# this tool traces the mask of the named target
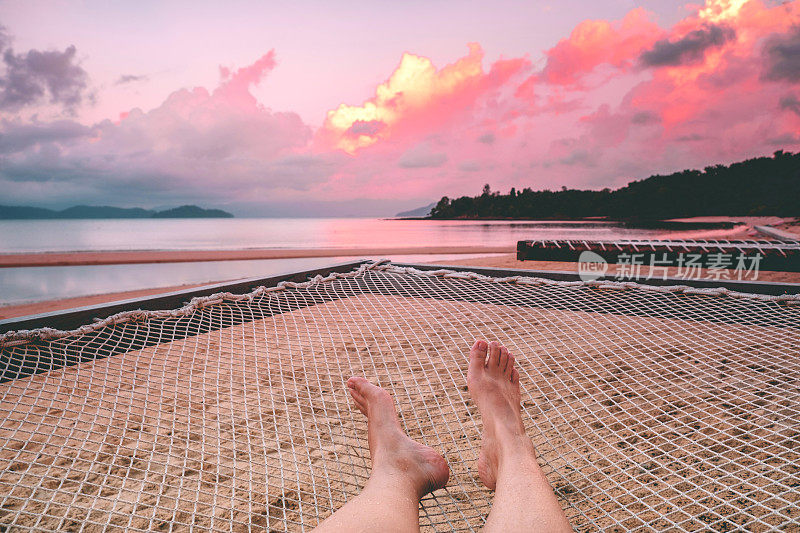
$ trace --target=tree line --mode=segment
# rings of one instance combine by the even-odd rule
[[[698,216],[742,216],[749,215],[800,216],[800,154],[779,150],[770,157],[759,157],[731,164],[710,166],[702,170],[685,170],[666,175],[654,175],[642,180],[633,181],[618,189],[580,190],[563,187],[559,191],[523,189],[519,192],[513,187],[507,195],[493,190],[487,183],[479,196],[450,199],[445,196],[431,210],[430,217],[435,219],[478,218],[571,219],[590,217],[605,217],[622,220],[661,220],[671,218]]]

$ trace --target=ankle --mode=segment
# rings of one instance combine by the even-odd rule
[[[525,434],[509,436],[498,441],[497,449],[498,467],[500,468],[504,465],[516,465],[529,466],[533,465],[538,466],[536,458],[535,449],[531,441]]]
[[[383,468],[385,469],[373,470],[367,483],[367,485],[374,488],[380,487],[382,491],[389,491],[395,494],[412,494],[416,496],[418,500],[429,491],[429,481],[423,477],[413,475],[398,469]]]

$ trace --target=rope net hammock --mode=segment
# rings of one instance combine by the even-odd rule
[[[475,338],[498,339],[516,355],[520,372],[525,423],[540,463],[577,531],[771,530],[796,528],[800,515],[800,303],[797,296],[772,297],[674,287],[649,287],[620,283],[561,282],[525,277],[496,279],[468,272],[424,271],[373,263],[349,273],[259,289],[247,295],[222,294],[195,300],[180,310],[124,313],[71,332],[43,330],[5,334],[0,343],[5,382],[0,385],[0,530],[160,531],[179,530],[308,531],[360,491],[370,473],[366,421],[349,399],[344,383],[349,376],[360,375],[392,392],[404,427],[411,437],[439,450],[452,468],[448,486],[424,498],[419,510],[424,531],[468,531],[481,529],[493,499],[478,478],[475,465],[480,449],[481,422],[466,389],[467,351]],[[22,360],[39,362],[32,375],[22,374]]]

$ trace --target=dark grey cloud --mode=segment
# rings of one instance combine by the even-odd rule
[[[785,133],[778,136],[767,139],[767,143],[774,146],[785,147],[792,146],[800,144],[800,136],[790,133]]]
[[[338,154],[306,155],[302,149],[308,145],[313,133],[297,114],[288,112],[276,113],[260,105],[255,98],[242,98],[242,94],[223,85],[212,92],[202,89],[175,91],[158,107],[149,112],[133,109],[120,121],[103,120],[89,127],[67,120],[48,122],[0,119],[0,196],[8,202],[27,203],[62,202],[118,205],[122,202],[137,205],[198,203],[203,204],[258,198],[277,198],[276,194],[291,196],[326,181],[348,158]],[[203,115],[204,121],[192,120],[197,115]],[[249,107],[239,113],[243,102]]]
[[[597,156],[584,149],[576,149],[566,156],[558,160],[559,163],[570,166],[577,165],[592,167],[597,166]]]
[[[0,52],[2,52],[6,47],[10,45],[11,40],[4,26],[0,25]]]
[[[71,111],[85,100],[93,98],[87,92],[88,76],[86,72],[76,61],[76,47],[70,46],[62,52],[53,50],[49,51],[30,50],[25,53],[16,54],[13,49],[8,48],[8,37],[4,28],[0,28],[0,50],[3,50],[2,57],[4,72],[0,73],[0,110],[14,111],[30,105],[41,103],[45,101],[63,106],[67,111]]]
[[[144,81],[148,80],[148,76],[144,75],[134,75],[128,74],[126,75],[122,75],[115,81],[114,85],[121,85],[140,81]]]
[[[72,121],[66,120],[60,120],[55,122],[26,124],[16,122],[4,121],[0,124],[0,154],[8,154],[22,151],[37,144],[41,145],[54,142],[69,143],[82,138],[89,137],[94,129]]]
[[[634,114],[631,118],[631,122],[638,125],[654,123],[660,122],[660,117],[655,113],[648,111],[642,111]]]
[[[479,142],[490,145],[494,143],[496,139],[495,134],[491,132],[489,132],[482,135],[477,138],[478,142]]]
[[[800,26],[793,26],[787,33],[774,35],[766,40],[763,50],[763,59],[764,69],[761,75],[761,80],[784,81],[795,82],[800,81]]]
[[[790,94],[782,97],[779,102],[779,107],[782,109],[791,111],[800,116],[800,101],[794,94]]]
[[[374,136],[387,126],[385,123],[379,120],[366,121],[356,120],[346,132],[347,135],[355,137],[362,135]]]
[[[685,135],[682,135],[675,138],[676,141],[681,142],[693,142],[705,140],[706,138],[705,136],[698,134],[689,134]]]
[[[702,28],[692,31],[681,38],[674,41],[663,39],[656,42],[651,49],[642,53],[639,58],[639,63],[647,67],[674,66],[693,62],[701,60],[706,50],[713,47],[718,47],[735,38],[735,32],[732,28],[722,25],[706,25]]]
[[[474,161],[468,161],[470,160],[461,162],[458,166],[458,169],[465,172],[476,172],[480,171],[484,169],[478,162]]]

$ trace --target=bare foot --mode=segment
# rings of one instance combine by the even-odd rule
[[[445,486],[449,477],[449,468],[444,458],[432,448],[414,441],[403,432],[391,397],[387,391],[370,383],[366,379],[359,377],[351,377],[347,382],[348,389],[358,408],[368,419],[368,437],[372,466],[372,477],[389,476],[390,479],[410,483],[420,497]]]
[[[499,471],[506,465],[520,465],[527,461],[535,461],[535,452],[531,441],[526,435],[521,415],[519,377],[518,371],[515,367],[515,357],[495,340],[488,344],[482,340],[477,340],[470,351],[467,381],[468,389],[480,412],[484,427],[481,453],[478,462],[478,472],[481,479],[488,488],[495,489]]]

